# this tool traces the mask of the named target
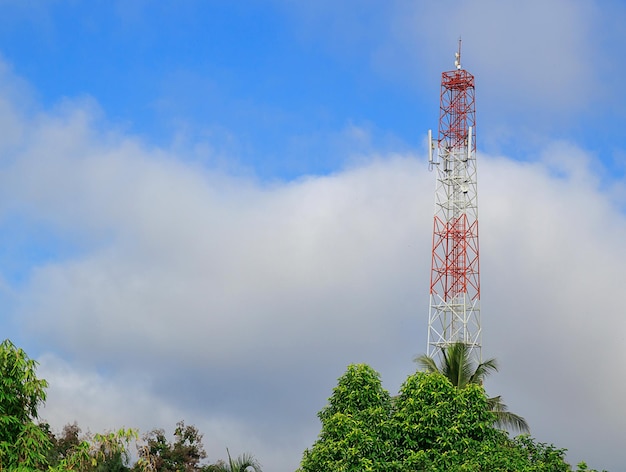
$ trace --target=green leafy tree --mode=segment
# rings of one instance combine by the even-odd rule
[[[121,429],[117,431],[104,434],[96,434],[76,442],[80,428],[73,427],[68,430],[63,430],[68,433],[69,445],[64,451],[63,456],[55,465],[50,467],[50,472],[66,472],[70,471],[91,472],[121,472],[130,470],[129,464],[131,457],[129,450],[130,445],[139,439],[137,430],[131,429]],[[137,469],[146,470],[140,462]]]
[[[122,472],[130,470],[129,466],[131,457],[129,450],[131,444],[139,439],[138,431],[134,429],[121,429],[117,431],[104,434],[95,434],[91,446],[92,465],[95,463],[94,472]]]
[[[51,443],[46,430],[35,422],[38,418],[38,408],[45,403],[47,383],[44,379],[37,379],[36,372],[37,362],[29,358],[23,350],[15,346],[10,340],[6,339],[0,345],[0,469],[34,469],[45,468]]]
[[[55,467],[64,459],[69,456],[74,449],[77,448],[81,441],[79,436],[81,431],[76,422],[70,424],[66,424],[63,428],[62,432],[58,435],[52,432],[50,425],[46,423],[40,425],[47,435],[49,439],[51,446],[47,454],[47,462],[50,467]]]
[[[78,447],[81,442],[80,437],[81,429],[75,421],[74,423],[65,425],[59,437],[54,437],[53,441],[56,454],[57,454],[60,459],[66,458],[72,451]]]
[[[176,424],[174,434],[175,442],[169,442],[163,429],[155,429],[144,436],[145,444],[139,448],[139,455],[142,463],[149,464],[150,469],[156,472],[191,472],[201,470],[200,461],[207,456],[202,441],[202,435],[194,425],[185,425],[183,420]]]
[[[379,374],[366,364],[349,365],[345,374],[340,378],[327,405],[318,415],[322,423],[322,430],[317,441],[310,450],[305,451],[299,472],[312,472],[325,471],[329,472],[394,471],[397,467],[392,439],[392,401],[390,395],[382,386]]]
[[[459,389],[464,389],[469,385],[483,385],[484,379],[493,372],[497,372],[498,368],[497,361],[493,358],[475,365],[471,359],[470,350],[464,342],[457,342],[442,350],[442,361],[439,366],[434,359],[426,355],[422,355],[415,359],[418,364],[428,372],[439,372],[449,379],[454,386]],[[530,431],[526,420],[522,417],[509,411],[507,406],[503,402],[500,396],[488,398],[488,406],[495,416],[495,424],[500,427],[526,433]]]
[[[204,467],[203,472],[246,472],[251,470],[255,472],[262,472],[259,462],[250,454],[244,453],[235,458],[232,458],[228,449],[227,448],[228,462],[223,461]]]
[[[458,391],[443,375],[435,375],[419,372],[408,377],[403,384],[396,402],[394,415],[395,425],[399,430],[399,445],[403,452],[434,449],[445,451],[455,449],[460,442],[483,441],[492,438],[499,433],[492,427],[494,416],[487,407],[487,400],[481,386],[472,385]]]
[[[541,463],[531,460],[531,455],[525,451],[522,445],[510,440],[506,433],[494,427],[495,414],[491,410],[482,386],[475,383],[468,383],[461,389],[454,386],[447,377],[437,372],[433,373],[418,372],[408,377],[403,384],[395,404],[396,408],[394,416],[398,430],[397,450],[405,470],[422,470],[434,472],[489,470],[525,472],[553,472],[568,471],[569,467],[563,459],[564,451],[555,449],[550,462]],[[524,445],[534,444],[530,439]]]
[[[599,472],[595,469],[589,469],[586,463],[583,461],[584,462],[580,462],[577,466],[577,471],[575,472]],[[604,472],[608,472],[605,470],[601,471]]]
[[[496,416],[480,382],[466,382],[464,388],[458,388],[441,372],[416,372],[407,378],[393,402],[387,392],[382,388],[378,374],[367,365],[349,365],[347,372],[341,377],[327,405],[318,415],[322,423],[322,429],[318,438],[310,449],[305,450],[298,472],[353,472],[370,471],[413,472],[417,471],[448,472],[498,471],[503,472],[568,472],[572,470],[565,460],[565,450],[537,442],[525,435],[511,439],[507,432],[494,427]],[[587,470],[579,466],[579,471]]]

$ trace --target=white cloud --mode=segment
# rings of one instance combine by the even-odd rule
[[[204,363],[242,362],[246,355],[231,340],[237,337],[243,345],[281,332],[285,335],[275,347],[297,346],[311,327],[325,321],[348,328],[360,303],[350,296],[374,284],[388,285],[393,273],[367,274],[364,269],[382,258],[406,258],[404,251],[413,234],[397,232],[396,221],[411,220],[415,194],[409,186],[398,184],[409,177],[374,163],[369,170],[358,169],[345,175],[313,179],[274,188],[255,188],[244,182],[224,180],[217,189],[199,169],[189,169],[172,161],[153,161],[122,152],[71,157],[67,153],[53,153],[62,157],[49,164],[57,173],[38,183],[33,205],[43,204],[48,219],[60,214],[59,224],[90,225],[109,235],[101,245],[83,258],[37,268],[27,293],[24,318],[33,320],[31,328],[62,339],[66,350],[89,348],[98,357],[98,348],[108,350],[111,340],[142,345],[147,350],[169,351],[171,355],[185,359],[200,352]],[[9,177],[16,187],[27,188],[31,172],[24,167]],[[370,213],[385,208],[393,200],[393,209],[377,221],[369,218]],[[327,312],[331,305],[343,304],[346,312],[338,317]],[[366,336],[373,336],[376,330],[364,324],[352,328]],[[416,164],[399,158],[394,165],[409,170]],[[382,237],[390,243],[385,253],[377,245]],[[329,291],[339,295],[339,300],[327,300]],[[74,204],[79,194],[85,196],[78,205]],[[341,336],[336,332],[329,332],[328,337]],[[371,306],[361,308],[371,314]]]
[[[303,24],[308,32],[324,30],[323,37],[315,36],[315,40],[324,44],[333,51],[352,57],[365,50],[379,72],[389,77],[398,74],[421,86],[425,81],[424,66],[435,71],[453,69],[458,37],[463,37],[463,65],[480,77],[483,100],[488,89],[491,102],[509,113],[549,108],[569,111],[586,106],[601,93],[598,83],[597,66],[606,67],[607,52],[602,50],[607,33],[598,34],[598,29],[612,22],[611,15],[621,15],[619,8],[603,9],[591,2],[559,0],[546,3],[539,0],[520,2],[489,0],[472,1],[462,0],[433,3],[398,0],[380,5],[369,2],[345,2],[340,5],[330,2],[316,2],[314,6],[284,2],[301,28]],[[351,43],[350,55],[344,50]],[[438,75],[427,74],[434,81]],[[358,15],[346,14],[345,9]]]
[[[265,463],[285,470],[295,467],[303,449],[315,438],[316,411],[322,406],[336,378],[348,362],[396,360],[387,377],[397,381],[411,369],[410,358],[419,348],[421,323],[412,317],[415,281],[428,276],[415,274],[415,266],[428,263],[429,225],[420,234],[417,214],[429,215],[431,186],[425,168],[409,157],[390,156],[332,175],[266,185],[214,173],[161,151],[147,149],[138,142],[96,132],[90,108],[79,103],[55,115],[42,116],[29,125],[28,138],[13,163],[1,172],[5,212],[20,208],[30,220],[41,221],[82,246],[71,258],[34,264],[28,283],[18,290],[15,318],[43,352],[58,353],[43,356],[43,371],[53,385],[46,412],[55,423],[76,421],[85,428],[143,425],[169,420],[178,414],[202,428],[208,445],[222,452],[225,447],[246,446]]]
[[[514,162],[504,158],[487,160],[481,167],[481,211],[483,290],[486,352],[499,358],[503,370],[492,381],[512,407],[526,417],[541,440],[554,442],[570,449],[572,460],[584,459],[598,467],[616,468],[619,464],[616,453],[623,438],[620,425],[626,418],[626,412],[616,399],[626,395],[626,382],[614,376],[625,354],[623,333],[626,326],[616,303],[623,286],[622,266],[626,260],[626,251],[622,243],[626,237],[626,218],[608,192],[600,191],[597,177],[589,168],[590,157],[574,146],[557,143],[545,151],[545,160],[532,164]],[[555,173],[555,162],[569,163],[558,168]]]
[[[21,318],[46,348],[80,360],[80,368],[44,357],[44,370],[54,384],[48,407],[55,418],[107,426],[106,418],[137,425],[184,419],[200,426],[217,455],[225,446],[246,445],[277,471],[295,467],[302,449],[314,440],[317,412],[347,362],[370,361],[393,390],[412,367],[409,359],[422,351],[425,333],[433,177],[413,158],[390,156],[333,175],[268,186],[218,175],[124,141],[105,146],[81,136],[71,125],[55,133],[40,132],[35,149],[26,151],[4,178],[14,184],[10,196],[33,210],[32,216],[96,238],[89,251],[72,259],[38,267],[22,293]],[[626,416],[620,405],[626,384],[613,376],[624,353],[622,316],[615,303],[621,288],[621,269],[626,261],[626,221],[588,166],[592,158],[571,144],[554,143],[535,164],[481,155],[480,187],[485,353],[500,358],[503,370],[491,383],[513,409],[528,417],[539,438],[571,449],[573,456],[606,467]],[[31,187],[32,168],[43,158],[55,172]],[[54,147],[69,141],[80,150],[59,152]],[[113,372],[112,377],[92,373],[98,368]]]
[[[461,0],[452,2],[426,4],[410,2],[397,2],[393,18],[396,42],[404,46],[399,49],[394,42],[383,46],[378,54],[383,65],[389,60],[401,63],[394,50],[414,55],[421,66],[430,64],[433,70],[452,70],[458,37],[463,38],[462,65],[479,78],[481,104],[492,108],[497,117],[505,117],[509,121],[517,114],[530,114],[536,123],[546,117],[565,116],[573,110],[581,110],[600,95],[598,68],[605,56],[596,31],[605,20],[599,8],[589,2],[559,0],[548,3],[533,0],[528,2],[505,2],[493,0],[470,1]]]

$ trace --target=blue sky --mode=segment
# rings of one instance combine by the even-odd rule
[[[489,25],[487,33],[504,33],[496,46],[476,27],[465,27],[452,36],[447,26],[430,42],[422,24],[441,14],[456,10],[402,2],[347,2],[338,7],[322,1],[308,7],[292,2],[141,2],[4,2],[1,34],[3,58],[32,89],[37,106],[54,107],[65,99],[93,99],[107,125],[138,135],[150,145],[169,147],[175,141],[189,146],[208,141],[213,152],[228,154],[228,164],[213,156],[203,156],[212,164],[232,166],[265,179],[291,179],[300,175],[332,172],[343,165],[340,131],[354,125],[367,129],[372,145],[398,150],[419,148],[424,130],[436,126],[439,71],[449,69],[457,37],[465,33],[464,62],[478,77],[483,150],[514,151],[517,159],[533,158],[533,140],[574,135],[591,150],[603,154],[603,163],[611,165],[624,114],[624,100],[619,93],[620,38],[616,16],[611,17],[591,2],[578,4],[571,15],[590,34],[583,39],[559,28],[558,8],[530,16],[534,25],[510,25],[515,12],[500,25]],[[460,8],[488,18],[490,1],[472,7],[464,2]],[[612,2],[611,10],[623,14],[621,3]],[[497,7],[490,15],[507,14],[506,7]],[[538,30],[536,38],[529,41],[525,33]],[[535,48],[547,48],[541,55]],[[535,87],[535,99],[528,96]]]
[[[252,451],[268,470],[293,471],[320,430],[316,416],[348,362],[368,362],[381,373],[385,386],[394,393],[426,346],[434,175],[428,172],[424,142],[428,128],[437,129],[440,72],[452,68],[459,35],[463,36],[463,66],[476,76],[478,167],[484,355],[498,358],[502,369],[486,387],[528,420],[536,438],[569,448],[571,461],[586,459],[592,467],[623,470],[626,381],[614,373],[623,370],[625,320],[616,297],[623,292],[626,227],[623,62],[625,6],[619,1],[354,1],[156,1],[0,1],[0,296],[3,332],[40,361],[40,372],[51,384],[43,416],[57,428],[72,420],[93,431],[119,427],[172,428],[181,418],[200,427],[212,461],[232,452]]]
[[[39,103],[51,108],[65,97],[88,97],[95,100],[108,121],[159,146],[168,146],[179,133],[192,143],[207,140],[220,151],[232,153],[242,167],[263,178],[292,178],[302,174],[328,172],[342,165],[339,159],[319,157],[333,152],[333,135],[353,123],[373,127],[376,139],[384,140],[388,134],[400,144],[416,146],[419,138],[415,130],[423,127],[419,107],[421,94],[417,85],[372,73],[367,50],[359,50],[371,46],[371,38],[357,38],[354,44],[337,32],[321,42],[314,31],[321,25],[304,25],[293,5],[269,2],[185,2],[140,2],[61,2],[22,7],[15,3],[4,16],[2,33],[4,58],[34,87]],[[366,19],[378,29],[375,18]],[[381,10],[371,6],[365,10]]]

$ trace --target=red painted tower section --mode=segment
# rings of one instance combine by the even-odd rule
[[[480,296],[477,187],[476,176],[475,101],[474,76],[460,66],[460,48],[456,55],[455,70],[442,73],[440,101],[440,113],[438,137],[435,146],[429,133],[429,160],[432,169],[436,167],[437,178],[431,267],[428,354],[432,356],[437,355],[440,349],[459,341],[467,344],[478,361],[481,357]],[[433,158],[434,149],[437,157]]]

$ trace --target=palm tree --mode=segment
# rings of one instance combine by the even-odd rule
[[[240,455],[235,459],[232,458],[227,447],[228,463],[220,461],[216,464],[211,465],[204,469],[208,472],[247,472],[250,468],[255,472],[262,472],[259,462],[250,454],[245,453]]]
[[[456,388],[462,389],[471,384],[483,385],[483,381],[490,373],[498,371],[497,361],[493,358],[480,363],[475,367],[470,358],[470,348],[464,342],[457,342],[441,350],[443,359],[439,367],[433,358],[426,355],[419,356],[414,360],[428,372],[439,372],[449,379]],[[502,402],[501,396],[487,398],[488,407],[496,417],[495,426],[527,433],[529,432],[529,426],[524,418],[508,411],[508,407]]]

